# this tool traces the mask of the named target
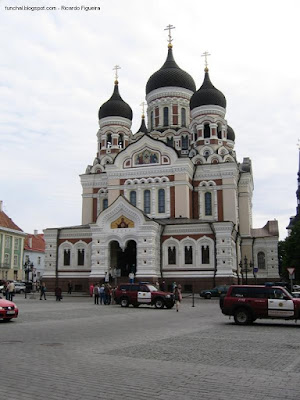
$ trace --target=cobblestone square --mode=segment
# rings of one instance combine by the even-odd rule
[[[220,312],[218,300],[204,300],[196,298],[194,308],[190,298],[185,298],[178,313],[174,310],[158,310],[149,307],[123,308],[117,305],[103,306],[93,304],[93,299],[85,297],[64,296],[63,302],[56,302],[53,296],[48,296],[46,301],[16,295],[14,300],[20,309],[19,318],[9,323],[0,322],[1,373],[1,397],[7,400],[28,399],[103,399],[107,400],[122,399],[189,399],[209,398],[220,399],[278,399],[295,400],[300,398],[300,351],[299,334],[300,324],[292,321],[275,321],[259,320],[252,326],[237,326]]]

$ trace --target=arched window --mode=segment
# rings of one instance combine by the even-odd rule
[[[164,126],[168,126],[169,124],[169,111],[168,107],[164,107],[163,110],[163,116]]]
[[[174,143],[173,141],[173,137],[169,138],[167,138],[167,144],[166,142],[167,146],[172,147],[173,147]]]
[[[150,118],[150,122],[151,132],[153,130],[154,126],[154,114],[152,110]]]
[[[182,142],[182,150],[188,150],[188,145],[189,143],[188,136],[182,136],[181,140]]]
[[[195,125],[193,130],[194,136],[194,141],[196,142],[198,137],[197,128]]]
[[[104,207],[102,207],[104,211],[107,207],[108,209],[108,199],[106,198],[104,199],[103,200],[102,205]]]
[[[204,127],[204,138],[210,138],[210,128],[209,124],[205,124]]]
[[[84,264],[84,256],[85,252],[84,249],[78,249],[77,255],[78,257],[78,266],[83,266]]]
[[[205,215],[209,216],[212,215],[212,196],[210,192],[206,192],[205,195]]]
[[[220,127],[218,125],[218,127],[217,130],[218,128],[217,135],[220,140],[221,138],[222,140],[222,131]]]
[[[130,203],[135,206],[136,206],[136,191],[131,191],[130,194]]]
[[[145,190],[144,193],[144,211],[146,214],[150,214],[151,210],[151,195],[150,190]]]
[[[192,264],[193,262],[193,257],[192,246],[185,246],[184,250],[185,252],[185,264]]]
[[[182,108],[181,109],[181,125],[184,127],[186,127],[186,109]]]
[[[119,134],[118,142],[118,146],[121,150],[124,146],[124,142],[123,135],[121,134]]]
[[[168,247],[168,264],[176,265],[174,264],[176,264],[176,248],[174,247]]]
[[[265,253],[263,252],[258,252],[257,257],[258,270],[259,269],[264,269],[266,268],[265,257]]]
[[[161,213],[165,213],[165,190],[163,189],[159,189],[158,192],[158,212]]]
[[[107,133],[106,147],[109,148],[111,147],[112,143],[112,136],[110,132],[108,135]]]
[[[202,260],[202,264],[208,264],[210,263],[209,254],[209,246],[202,246],[201,248]]]
[[[71,254],[70,249],[65,249],[64,252],[64,266],[70,266],[70,264]]]

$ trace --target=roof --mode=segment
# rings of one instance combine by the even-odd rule
[[[190,100],[190,106],[191,110],[197,107],[205,105],[216,105],[221,107],[226,108],[226,99],[222,92],[215,88],[210,79],[208,71],[206,69],[204,80],[202,86],[193,95]]]
[[[14,223],[11,218],[10,218],[6,215],[4,211],[0,211],[0,228],[2,227],[18,231],[23,232],[23,230]]]
[[[99,119],[100,119],[111,116],[117,116],[125,118],[132,120],[132,110],[130,106],[122,99],[119,93],[118,84],[116,80],[113,93],[110,99],[101,106],[99,110],[99,115],[98,113]]]
[[[279,236],[278,223],[277,219],[272,221],[268,221],[266,225],[262,228],[256,229],[251,229],[251,236],[255,238],[261,238],[266,237]]]
[[[24,244],[24,250],[39,252],[45,252],[45,247],[44,234],[27,234]]]
[[[168,87],[181,87],[195,92],[196,88],[195,83],[192,77],[178,66],[173,56],[172,48],[170,47],[168,50],[168,55],[166,60],[162,67],[151,76],[148,81],[146,87],[146,94],[148,94],[152,91],[159,88]]]

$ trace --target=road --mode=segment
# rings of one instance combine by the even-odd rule
[[[110,306],[94,305],[91,298],[64,296],[63,302],[56,302],[52,296],[46,300],[30,299],[17,294],[14,299],[20,310],[19,318],[8,323],[0,322],[1,397],[6,400],[26,399],[30,400],[41,399],[53,400],[62,399],[139,400],[143,399],[174,400],[198,400],[202,398],[250,400],[275,399],[295,400],[300,398],[300,321],[297,326],[294,321],[258,321],[251,326],[237,326],[220,312],[218,300],[196,299],[194,308],[190,299],[184,299],[179,312],[172,310],[157,310],[149,307],[125,308],[116,305]]]

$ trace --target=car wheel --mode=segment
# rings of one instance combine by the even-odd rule
[[[120,303],[121,307],[128,307],[129,305],[129,299],[125,297],[124,297],[120,299]]]
[[[249,312],[249,311],[244,308],[238,308],[234,313],[234,319],[236,324],[241,325],[247,325],[251,323],[253,321]]]
[[[163,299],[159,299],[161,298],[157,299],[156,299],[154,304],[155,308],[159,309],[163,309],[164,307],[164,303]]]
[[[205,299],[211,299],[211,293],[206,293],[205,295]]]

